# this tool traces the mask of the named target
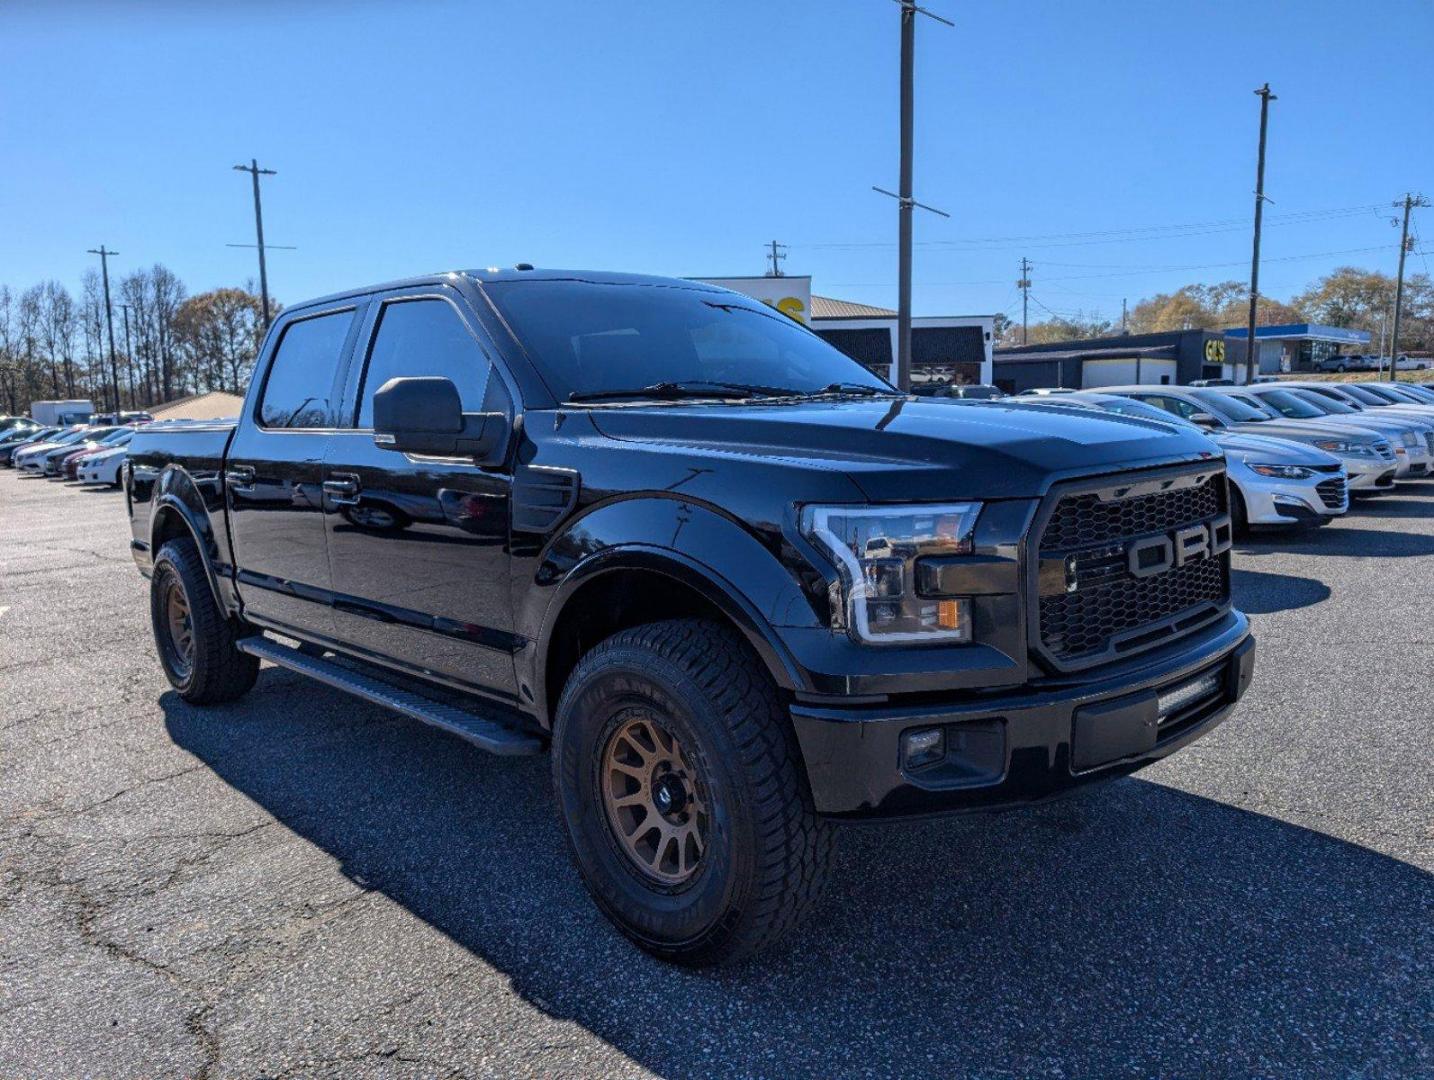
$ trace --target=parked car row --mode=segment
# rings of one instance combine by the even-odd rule
[[[0,421],[0,466],[15,468],[18,472],[60,479],[76,480],[83,484],[104,484],[119,487],[128,445],[141,421],[134,420],[123,424],[86,423],[57,427],[43,427],[31,420],[17,417],[2,417]]]
[[[1027,406],[1094,409],[1201,428],[1225,452],[1232,497],[1232,514],[1237,530],[1320,525],[1347,511],[1350,497],[1367,497],[1392,490],[1398,481],[1434,476],[1434,390],[1415,384],[1301,382],[1285,380],[1240,386],[1214,384],[1213,380],[1197,386],[1134,385],[1103,387],[1096,391],[1052,390],[1026,393],[1010,400]]]

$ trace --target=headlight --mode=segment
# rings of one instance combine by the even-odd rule
[[[832,595],[832,628],[845,630],[858,640],[867,644],[962,643],[971,641],[971,599],[938,594],[939,560],[971,553],[973,528],[981,508],[980,502],[939,505],[881,506],[809,506],[801,509],[801,533],[831,558],[840,573]]]
[[[1333,439],[1315,441],[1313,445],[1319,449],[1334,453],[1358,456],[1374,456],[1374,448],[1369,445]]]
[[[1269,477],[1294,480],[1307,479],[1313,475],[1313,471],[1305,467],[1293,465],[1278,465],[1255,464],[1248,466],[1256,473]]]

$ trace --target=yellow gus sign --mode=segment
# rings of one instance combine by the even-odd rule
[[[1224,364],[1226,357],[1225,342],[1221,339],[1209,339],[1204,346],[1204,358],[1207,363],[1216,364]]]

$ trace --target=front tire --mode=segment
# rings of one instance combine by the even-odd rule
[[[199,550],[191,538],[173,539],[163,545],[155,559],[151,580],[151,609],[152,627],[161,663],[170,682],[184,700],[199,705],[216,704],[235,700],[252,688],[258,676],[258,658],[239,652],[235,645],[238,635],[215,601]]]
[[[553,739],[553,776],[571,854],[594,901],[627,937],[661,959],[694,966],[736,961],[774,944],[796,926],[818,898],[832,859],[835,830],[816,816],[788,717],[769,675],[745,642],[727,628],[706,620],[684,619],[646,624],[609,637],[580,660],[559,701]]]
[[[1230,499],[1232,526],[1232,533],[1236,536],[1245,537],[1249,535],[1251,531],[1246,504],[1243,495],[1235,485],[1230,483]]]

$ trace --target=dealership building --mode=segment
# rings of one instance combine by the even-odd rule
[[[897,314],[895,310],[811,294],[811,277],[791,275],[704,279],[700,280],[726,287],[767,303],[809,326],[819,336],[884,378],[889,378],[897,347]],[[912,384],[928,383],[991,383],[993,368],[994,315],[926,316],[912,318]]]
[[[1200,329],[1075,340],[997,349],[994,353],[994,383],[1010,394],[1043,387],[1087,389],[1126,384],[1187,384],[1197,379],[1221,377],[1227,365],[1225,333]]]

